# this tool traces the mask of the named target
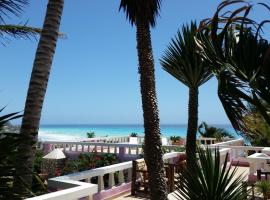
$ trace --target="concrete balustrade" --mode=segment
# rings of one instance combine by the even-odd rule
[[[54,192],[36,197],[27,199],[30,200],[78,200],[82,198],[93,200],[99,200],[112,197],[113,196],[130,190],[131,185],[130,185],[132,173],[132,161],[127,161],[129,162],[125,162],[104,167],[94,169],[62,176],[49,179],[48,182],[48,187],[57,190],[62,190],[60,191]],[[173,153],[168,153],[163,156],[163,159],[169,162],[185,153],[177,152],[171,152]],[[106,189],[104,182],[104,176],[109,173],[108,187]],[[98,179],[97,184],[91,184],[91,179],[95,177]],[[115,177],[117,171],[118,183],[119,184],[115,185]],[[127,173],[126,182],[125,180],[124,171],[128,172]]]

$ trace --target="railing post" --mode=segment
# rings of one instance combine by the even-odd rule
[[[114,146],[114,152],[116,155],[117,151],[117,146]]]
[[[128,150],[128,154],[131,154],[131,147],[129,145]]]
[[[114,186],[115,186],[114,173],[110,173],[109,176],[109,183],[108,184],[110,188]]]
[[[128,181],[131,181],[132,179],[132,168],[129,168],[128,171]]]
[[[119,170],[118,180],[119,178],[119,184],[125,183],[124,182],[124,174],[122,169],[120,172]]]
[[[104,146],[102,144],[101,149],[101,153],[103,153],[103,148]]]
[[[73,151],[72,150],[73,145],[71,144],[69,144],[69,151]]]
[[[90,152],[90,145],[88,145],[87,151]]]
[[[75,149],[76,153],[78,150],[78,146],[79,145],[75,144]]]
[[[140,154],[139,153],[139,147],[136,147],[136,155]]]
[[[99,192],[103,190],[104,190],[104,184],[103,175],[99,175],[101,176],[98,176],[98,190]]]

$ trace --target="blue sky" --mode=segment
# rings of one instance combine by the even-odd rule
[[[60,39],[57,48],[53,64],[41,120],[41,124],[66,124],[70,123],[99,124],[105,123],[116,124],[127,124],[142,123],[142,114],[138,75],[137,70],[138,66],[136,49],[135,30],[126,20],[124,14],[118,11],[119,1],[97,0],[86,1],[82,0],[66,0],[64,10],[61,27],[61,31],[67,35],[67,39]],[[157,93],[159,105],[161,124],[183,124],[187,122],[188,89],[182,84],[162,70],[158,61],[170,40],[182,24],[212,16],[219,1],[207,0],[202,1],[194,0],[163,0],[161,15],[158,19],[156,28],[152,30],[152,42],[154,54],[156,71]],[[5,46],[0,46],[2,72],[0,80],[0,106],[8,105],[6,112],[23,110],[34,57],[37,45],[37,40],[12,40]],[[225,124],[230,123],[217,96],[217,85],[214,78],[200,88],[199,103],[199,121],[205,121],[216,124]],[[32,0],[21,19],[15,18],[7,22],[24,22],[28,20],[28,25],[41,27],[43,22],[47,0]]]

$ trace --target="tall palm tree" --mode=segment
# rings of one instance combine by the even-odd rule
[[[29,38],[34,36],[37,34],[41,33],[41,29],[30,27],[25,24],[7,24],[5,18],[9,18],[12,15],[18,17],[22,14],[24,6],[28,5],[29,1],[30,0],[7,0],[3,1],[0,1],[0,33],[1,43],[5,45],[5,42],[10,38],[8,37],[17,38]]]
[[[19,145],[18,150],[18,155],[16,167],[17,176],[14,185],[15,190],[19,195],[23,195],[27,194],[26,186],[30,187],[32,182],[32,177],[33,161],[35,153],[35,145],[36,145],[39,126],[42,108],[46,91],[52,63],[56,47],[57,41],[59,34],[59,30],[62,13],[64,4],[64,0],[49,0],[48,3],[47,10],[44,22],[43,27],[36,53],[29,85],[24,111],[20,133],[21,134],[21,138],[24,142]],[[23,180],[24,184],[23,183],[19,180]]]
[[[196,47],[195,38],[198,30],[195,22],[191,22],[191,26],[183,25],[182,30],[182,34],[179,30],[176,36],[171,42],[168,47],[165,51],[160,61],[163,68],[166,71],[189,88],[188,118],[187,138],[186,145],[187,161],[189,165],[195,161],[196,147],[196,137],[198,122],[198,88],[212,77],[212,73],[207,64],[201,57],[197,52]]]
[[[164,176],[164,170],[162,156],[161,142],[159,120],[159,114],[156,95],[155,83],[154,64],[151,41],[151,36],[150,27],[154,27],[156,23],[156,18],[159,13],[161,4],[161,0],[121,0],[120,9],[123,9],[131,25],[136,25],[136,30],[137,48],[139,64],[140,84],[144,121],[145,137],[145,158],[149,173],[149,178],[150,198],[156,200],[167,199],[167,194]]]

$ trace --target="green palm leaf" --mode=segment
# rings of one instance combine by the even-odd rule
[[[209,67],[208,63],[204,62],[204,61],[198,53],[196,43],[194,39],[197,35],[197,28],[196,23],[192,22],[190,26],[186,25],[182,26],[182,32],[178,31],[176,36],[171,42],[168,47],[165,51],[160,61],[163,68],[166,71],[178,80],[180,81],[188,87],[197,88],[206,82],[212,77],[212,73]]]

